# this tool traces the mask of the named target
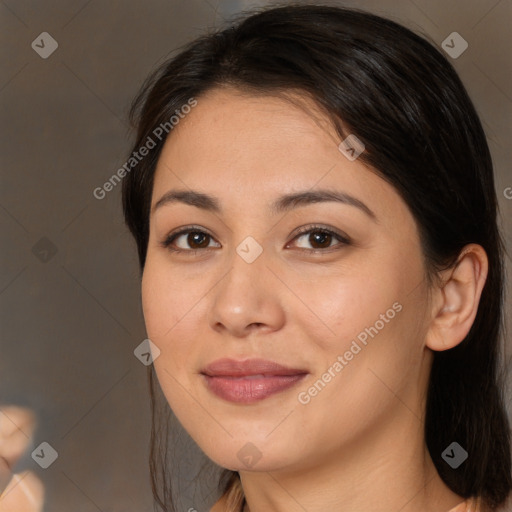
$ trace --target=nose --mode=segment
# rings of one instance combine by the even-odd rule
[[[279,292],[281,284],[267,266],[267,259],[264,251],[255,261],[248,263],[236,253],[231,260],[231,268],[212,291],[209,315],[209,324],[212,329],[224,335],[228,334],[234,337],[243,338],[254,332],[272,332],[280,329],[285,321],[285,309],[283,303],[283,295]]]

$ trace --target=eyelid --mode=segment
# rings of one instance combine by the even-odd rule
[[[296,230],[290,243],[284,247],[288,248],[291,242],[304,235],[313,232],[323,232],[332,235],[339,240],[340,243],[323,249],[314,249],[298,248],[299,251],[310,253],[329,253],[341,246],[351,245],[352,241],[350,237],[344,233],[334,228],[317,224],[311,224],[302,227]],[[160,244],[162,247],[175,253],[191,253],[193,254],[211,249],[210,247],[199,249],[178,249],[169,247],[179,236],[187,234],[191,232],[196,232],[204,234],[215,240],[214,236],[202,227],[195,225],[188,225],[168,234]]]

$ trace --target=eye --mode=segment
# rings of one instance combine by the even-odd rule
[[[181,229],[177,232],[169,234],[161,243],[163,247],[173,252],[192,252],[194,253],[199,250],[209,248],[209,242],[213,237],[197,227],[189,226]],[[182,238],[184,239],[180,243],[185,245],[183,246],[173,247],[174,242]]]
[[[196,226],[188,226],[168,235],[161,243],[161,246],[173,252],[180,253],[190,253],[194,254],[205,249],[211,249],[210,242],[213,238],[212,236]],[[305,242],[312,245],[313,249],[299,247],[300,251],[305,251],[310,253],[331,252],[326,250],[334,247],[336,250],[351,243],[350,238],[343,234],[321,226],[307,226],[300,229],[298,234],[292,240],[299,240],[309,235]],[[339,244],[332,245],[333,240],[338,240]],[[218,243],[216,247],[221,247]]]
[[[299,248],[308,252],[318,253],[319,252],[331,252],[326,250],[334,247],[336,250],[343,246],[350,245],[351,241],[349,237],[341,233],[319,226],[307,226],[300,229],[298,234],[293,240],[307,239],[305,241],[313,246],[313,249],[309,249],[303,247]],[[334,245],[330,245],[336,238],[340,243]]]

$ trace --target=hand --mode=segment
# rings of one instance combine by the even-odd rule
[[[26,450],[31,440],[35,426],[35,415],[30,409],[15,406],[2,406],[0,410],[0,512],[41,512],[43,508],[44,496],[44,488],[42,483],[31,470],[17,474],[13,474],[11,469]]]

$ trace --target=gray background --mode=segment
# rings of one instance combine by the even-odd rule
[[[139,294],[139,278],[135,248],[122,222],[119,185],[101,201],[92,195],[125,161],[131,144],[126,121],[128,105],[146,75],[174,49],[236,12],[264,2],[200,0],[161,0],[139,1],[74,0],[66,1],[5,0],[0,2],[1,54],[0,100],[2,135],[0,140],[2,172],[0,199],[0,220],[2,237],[2,264],[0,276],[1,326],[0,403],[26,405],[36,412],[40,423],[29,452],[45,440],[59,452],[58,460],[47,470],[40,469],[27,453],[16,469],[33,469],[46,485],[46,512],[125,512],[152,510],[147,463],[149,432],[149,406],[145,368],[132,352],[145,337]],[[430,37],[438,45],[455,30],[469,42],[469,48],[454,63],[483,120],[496,166],[496,182],[507,248],[512,249],[512,200],[505,199],[504,190],[512,185],[511,161],[512,89],[511,38],[512,0],[404,0],[396,1],[346,1],[339,4],[360,7],[391,18]],[[44,60],[30,47],[33,40],[45,30],[59,43],[57,51]],[[182,511],[193,505],[200,512],[216,497],[212,494],[204,501],[190,490],[183,492]],[[190,442],[186,449],[184,474],[192,473],[200,456]],[[503,348],[509,361],[511,337]],[[512,315],[510,299],[507,305],[508,326]]]

